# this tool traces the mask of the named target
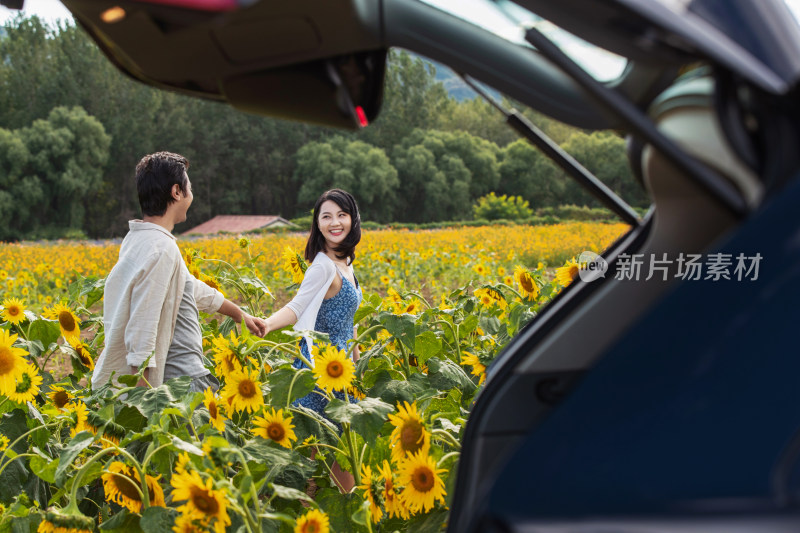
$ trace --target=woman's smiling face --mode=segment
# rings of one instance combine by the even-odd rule
[[[318,225],[321,232],[326,241],[327,248],[330,250],[336,247],[346,238],[350,231],[352,222],[350,214],[345,211],[335,202],[331,200],[327,200],[321,204],[318,219]]]

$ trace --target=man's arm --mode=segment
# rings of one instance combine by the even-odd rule
[[[252,334],[262,337],[267,334],[267,326],[264,320],[260,318],[254,317],[245,312],[237,305],[229,300],[225,299],[218,310],[218,312],[231,318],[237,323],[240,323],[244,319],[246,326]]]

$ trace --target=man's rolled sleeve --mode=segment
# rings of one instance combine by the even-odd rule
[[[216,313],[222,305],[225,300],[224,295],[219,291],[209,286],[188,273],[187,275],[191,276],[193,284],[194,292],[195,302],[199,310],[210,314]]]

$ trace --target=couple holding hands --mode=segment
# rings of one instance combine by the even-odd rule
[[[93,389],[106,384],[113,375],[135,374],[144,361],[150,358],[139,384],[157,387],[168,379],[183,376],[192,377],[191,391],[219,390],[219,382],[203,364],[202,334],[199,319],[199,310],[209,313],[218,312],[246,325],[250,332],[258,336],[294,324],[296,330],[313,330],[328,333],[332,344],[343,350],[354,337],[353,318],[363,296],[352,267],[356,247],[361,238],[360,219],[356,202],[350,193],[337,189],[326,191],[314,205],[312,226],[305,250],[305,259],[311,262],[296,296],[284,307],[265,319],[251,316],[221,293],[195,278],[186,267],[172,231],[176,224],[184,221],[193,199],[187,159],[175,153],[159,152],[143,157],[136,167],[135,178],[143,219],[129,221],[129,230],[120,247],[119,259],[106,279],[104,302],[105,347],[97,361],[92,378]],[[322,414],[327,400],[313,392],[297,402]],[[309,339],[300,343],[303,355],[311,362]],[[295,369],[304,366],[299,357],[294,363]],[[357,347],[352,358],[358,359]]]

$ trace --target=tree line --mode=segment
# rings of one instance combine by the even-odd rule
[[[156,90],[134,81],[117,71],[82,30],[71,23],[50,27],[36,17],[17,17],[4,25],[0,47],[0,239],[51,238],[80,233],[96,238],[120,236],[127,231],[127,220],[139,216],[132,170],[142,155],[165,149],[188,157],[195,198],[187,220],[178,232],[218,214],[276,214],[289,218],[306,215],[321,191],[334,185],[350,190],[357,197],[366,221],[428,222],[471,218],[476,199],[490,192],[523,197],[534,208],[564,204],[598,205],[538,151],[516,135],[497,111],[480,98],[459,101],[449,96],[430,63],[401,50],[390,51],[382,110],[376,122],[359,132],[350,132],[245,114],[222,104]],[[646,194],[629,173],[623,139],[610,132],[586,132],[572,128],[527,109],[526,116],[632,205],[647,205]]]

